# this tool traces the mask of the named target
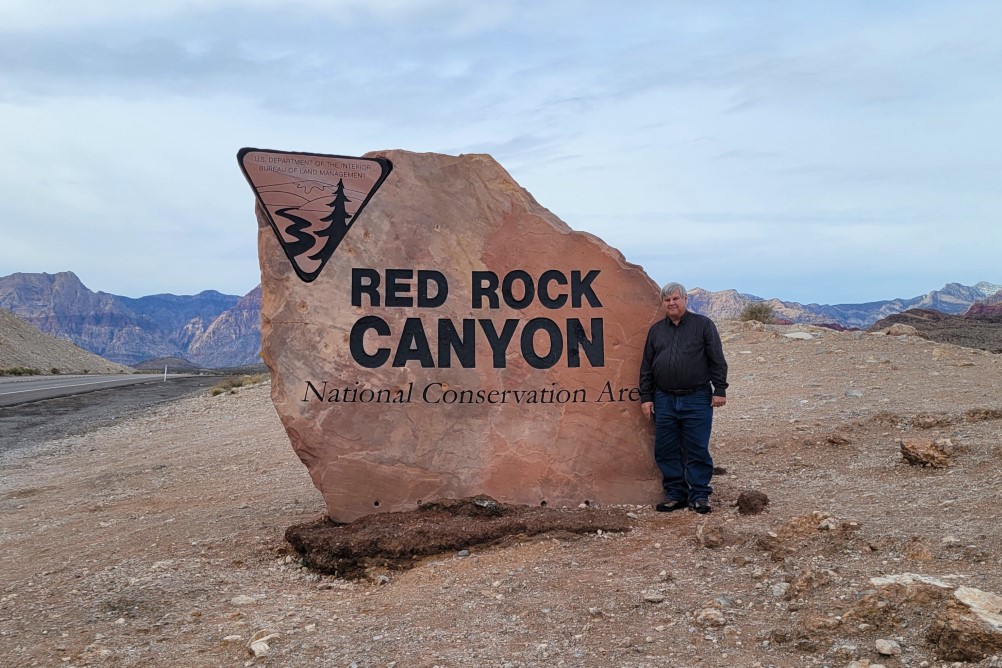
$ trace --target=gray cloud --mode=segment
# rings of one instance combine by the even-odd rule
[[[629,258],[698,273],[715,251],[737,255],[744,247],[776,245],[767,268],[743,264],[733,256],[716,263],[713,287],[743,287],[742,281],[796,265],[785,258],[813,252],[808,242],[822,234],[881,234],[876,245],[921,225],[924,234],[945,236],[959,229],[988,239],[1000,206],[997,119],[1002,110],[1002,46],[995,35],[1002,6],[992,2],[768,3],[733,0],[709,3],[634,2],[628,10],[596,2],[467,3],[459,0],[327,1],[240,5],[222,0],[212,3],[167,3],[117,16],[88,7],[85,21],[0,21],[0,120],[23,131],[0,140],[0,149],[19,163],[1,171],[9,180],[9,207],[24,213],[26,226],[61,226],[33,202],[40,179],[60,197],[61,215],[76,222],[103,208],[114,213],[91,224],[120,225],[141,216],[145,235],[195,234],[200,214],[214,218],[216,240],[243,234],[236,205],[248,198],[231,158],[242,141],[307,150],[335,146],[491,153],[556,214],[620,247]],[[657,247],[661,239],[683,237],[695,229],[720,247],[688,246],[680,256]],[[813,258],[819,278],[848,264],[846,258]],[[187,165],[175,171],[149,167],[151,151]],[[128,196],[85,180],[95,175],[127,185]],[[174,203],[170,188],[197,195],[198,206]],[[845,252],[852,257],[871,257],[862,240]],[[244,268],[248,290],[257,276],[253,256]],[[10,249],[23,241],[11,234]]]

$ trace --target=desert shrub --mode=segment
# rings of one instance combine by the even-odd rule
[[[0,368],[0,376],[17,376],[40,375],[41,373],[40,369],[20,366],[15,367]]]
[[[237,388],[249,386],[261,383],[268,379],[267,374],[250,374],[252,375],[231,376],[212,387],[210,391],[210,396],[216,396],[228,392],[235,393]]]
[[[772,306],[764,302],[753,302],[745,305],[739,316],[739,320],[744,321],[749,321],[754,320],[766,324],[768,324],[774,321],[774,312]]]
[[[61,370],[57,367],[52,367],[50,370],[50,374],[54,375],[58,375],[61,374]]]

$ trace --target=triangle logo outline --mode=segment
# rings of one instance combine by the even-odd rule
[[[384,158],[370,158],[252,148],[241,148],[237,155],[239,165],[294,271],[303,282],[309,283],[316,279],[352,227],[356,225],[363,210],[392,170],[392,163]]]

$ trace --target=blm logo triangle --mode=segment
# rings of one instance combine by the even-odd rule
[[[367,158],[243,148],[238,153],[238,162],[296,274],[306,283],[316,279],[350,229],[355,226],[364,208],[391,171],[391,162],[380,158]]]

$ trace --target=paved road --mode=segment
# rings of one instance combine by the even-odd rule
[[[163,375],[135,374],[127,375],[108,375],[96,376],[90,375],[62,376],[8,377],[0,378],[0,406],[9,406],[41,400],[72,395],[115,387],[145,383],[163,382]],[[168,382],[177,377],[168,376]]]
[[[53,385],[77,385],[71,380],[78,379],[85,383],[75,388],[82,393],[46,399],[36,399],[14,405],[0,405],[0,465],[6,454],[66,436],[86,432],[148,410],[162,403],[209,390],[223,379],[217,376],[169,376],[165,384],[162,375],[133,375],[122,377],[105,376],[101,378],[112,381],[110,386],[103,387],[85,382],[99,380],[93,376],[72,377],[64,376],[24,379],[8,382],[0,382],[0,395],[12,402],[16,396],[19,401],[35,392],[66,391],[73,388],[38,388],[33,381],[46,380]]]

